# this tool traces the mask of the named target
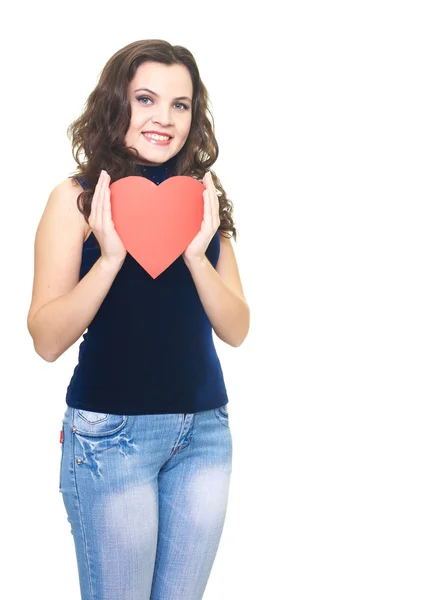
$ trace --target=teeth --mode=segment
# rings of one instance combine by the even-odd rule
[[[162,136],[155,134],[148,133],[144,133],[145,136],[156,140],[163,141],[170,139],[170,136]]]

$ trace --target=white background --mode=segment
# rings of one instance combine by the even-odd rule
[[[1,534],[4,597],[74,600],[80,597],[73,541],[58,486],[60,453],[59,434],[65,407],[65,392],[77,358],[78,342],[55,363],[45,363],[35,352],[25,324],[32,290],[34,234],[49,194],[75,167],[65,129],[80,113],[106,61],[118,49],[137,39],[158,38],[188,47],[194,55],[211,99],[221,157],[213,167],[234,203],[234,215],[240,238],[234,246],[251,315],[250,333],[241,347],[234,349],[215,338],[227,385],[234,454],[229,506],[221,542],[204,600],[264,599],[303,600],[424,600],[426,592],[425,384],[425,112],[425,21],[422,2],[278,2],[209,4],[197,2],[74,2],[66,4],[14,3],[3,16],[1,48],[2,157],[1,316],[2,485]]]

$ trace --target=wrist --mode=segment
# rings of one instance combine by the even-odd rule
[[[116,271],[120,270],[124,262],[125,258],[107,257],[102,255],[99,260],[99,262],[102,268],[108,271]]]
[[[201,256],[187,256],[183,255],[183,257],[184,261],[188,268],[192,266],[200,265],[204,264],[207,259],[206,255],[204,254]]]

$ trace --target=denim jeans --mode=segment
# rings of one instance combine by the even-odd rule
[[[59,484],[75,545],[82,600],[200,600],[203,596],[220,541],[226,514],[232,463],[232,438],[229,424],[228,405],[192,414],[171,414],[125,415],[98,413],[67,406],[62,423],[62,443]]]

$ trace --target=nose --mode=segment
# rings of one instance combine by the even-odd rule
[[[159,108],[153,120],[157,123],[164,127],[171,125],[170,109],[169,107],[165,107],[163,108]]]

